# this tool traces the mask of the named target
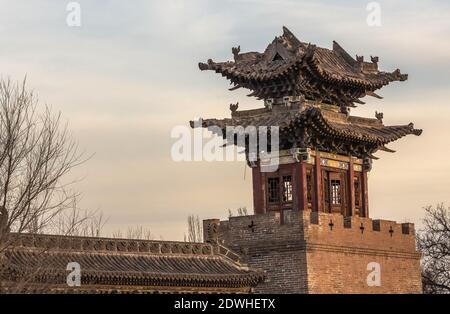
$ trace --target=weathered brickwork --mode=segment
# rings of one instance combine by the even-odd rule
[[[345,221],[342,215],[321,214],[313,216],[307,228],[308,289],[310,293],[421,293],[420,255],[415,248],[414,226],[410,224],[398,224],[392,221],[353,217]],[[376,262],[380,265],[380,285],[368,286],[367,278],[371,271],[367,264]]]
[[[208,239],[212,235],[205,230],[211,229],[210,224],[214,223],[218,224],[218,238],[221,243],[230,248],[241,255],[243,259],[249,266],[266,270],[266,279],[264,283],[260,283],[256,288],[257,293],[307,293],[307,281],[306,256],[304,248],[305,243],[303,233],[302,220],[296,218],[291,225],[280,225],[280,218],[278,213],[273,212],[269,214],[249,216],[231,217],[228,221],[208,220],[204,221],[205,239]]]
[[[301,211],[289,213],[281,225],[279,213],[271,212],[262,215],[231,217],[228,221],[208,220],[204,222],[206,231],[213,222],[215,232],[204,233],[206,241],[211,238],[241,254],[244,261],[249,265],[266,271],[266,281],[255,288],[257,293],[421,293],[420,256],[415,247],[414,225],[410,224],[398,224],[392,221],[353,217],[346,219],[340,214],[330,214]],[[368,285],[367,278],[373,269],[368,268],[368,263],[378,263],[380,267],[380,285]]]

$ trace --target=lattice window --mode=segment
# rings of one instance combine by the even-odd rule
[[[292,186],[292,177],[290,176],[283,176],[283,202],[291,202],[293,197],[292,194],[293,187]]]
[[[340,205],[341,203],[341,181],[339,180],[331,180],[331,203],[334,205]]]
[[[268,178],[268,195],[269,203],[276,203],[280,201],[280,191],[279,178]]]

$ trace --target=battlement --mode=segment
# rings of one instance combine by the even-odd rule
[[[306,238],[311,242],[319,242],[323,244],[362,249],[403,252],[409,254],[416,251],[414,223],[399,223],[387,220],[365,218],[356,216],[344,217],[339,214],[329,214],[313,212],[309,215]]]
[[[415,251],[415,234],[414,223],[398,223],[394,221],[366,218],[357,216],[345,217],[339,214],[320,213],[307,211],[293,212],[285,213],[282,224],[279,212],[271,212],[261,215],[237,216],[224,221],[213,219],[204,221],[205,241],[217,242],[232,247],[251,241],[253,246],[264,246],[275,245],[280,242],[296,243],[296,245],[306,245],[306,242],[344,247],[348,246],[353,248],[387,250],[401,252],[410,252]],[[217,233],[206,232],[211,229],[210,224],[216,224]]]
[[[204,238],[206,242],[222,245],[241,255],[241,260],[251,266],[266,270],[267,281],[257,287],[257,292],[268,293],[392,293],[419,293],[421,289],[420,264],[420,253],[416,251],[414,225],[410,223],[398,223],[394,221],[373,219],[355,216],[345,217],[340,214],[321,213],[308,211],[286,211],[281,219],[279,212],[274,211],[263,214],[231,217],[227,220],[212,219],[204,221]],[[382,270],[382,285],[378,287],[368,287],[366,281],[368,273],[367,268],[370,263],[378,263]]]

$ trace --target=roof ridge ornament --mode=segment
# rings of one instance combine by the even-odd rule
[[[410,129],[412,134],[417,135],[415,136],[420,136],[422,134],[423,130],[421,129],[415,129],[414,126],[414,122],[413,124],[412,122],[408,124],[408,126]]]
[[[384,114],[381,112],[379,112],[375,111],[375,116],[377,120],[381,123],[383,122],[382,119],[383,121]]]
[[[241,49],[240,50],[240,45],[237,47],[233,47],[232,49],[232,53],[234,57],[234,60],[237,61],[238,59],[239,54]]]
[[[293,44],[298,47],[302,45],[301,41],[285,26],[283,26],[283,34],[282,36],[289,40],[291,44]],[[292,47],[295,48],[297,47]]]
[[[366,94],[368,96],[374,97],[380,99],[384,99],[382,98],[384,97],[380,96],[374,92],[372,91],[367,91]]]
[[[239,106],[239,102],[235,103],[237,104],[232,104],[231,102],[230,106],[230,110],[232,114],[236,113]]]
[[[333,41],[333,45],[332,47],[333,51],[339,55],[348,63],[353,66],[356,62],[356,61],[342,46],[341,47],[337,41]]]
[[[400,81],[406,81],[408,78],[408,74],[402,74],[400,70],[400,69],[397,68],[396,70],[391,73],[396,77],[394,78],[398,79]]]

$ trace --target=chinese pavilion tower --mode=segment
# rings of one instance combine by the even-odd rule
[[[204,241],[218,245],[224,253],[228,254],[224,247],[238,253],[247,265],[265,271],[266,280],[256,287],[255,293],[416,293],[422,292],[420,264],[421,255],[416,249],[414,224],[369,218],[368,193],[368,173],[378,150],[393,152],[387,144],[407,135],[420,135],[422,131],[414,128],[413,124],[387,126],[383,124],[383,113],[375,113],[374,119],[349,115],[351,108],[363,103],[360,99],[366,96],[381,98],[374,92],[393,81],[405,81],[408,77],[399,70],[384,72],[378,69],[378,57],[372,57],[369,63],[359,56],[354,59],[335,41],[331,50],[302,42],[284,27],[283,35],[274,39],[262,53],[256,52],[240,53],[240,47],[232,49],[234,61],[199,63],[200,70],[213,70],[231,81],[232,89],[245,88],[252,92],[248,94],[264,101],[264,108],[238,111],[238,104],[230,104],[231,118],[202,120],[190,123],[192,127],[204,127],[226,139],[226,144],[236,145],[245,149],[248,165],[252,168],[254,215],[234,216],[227,220],[213,219],[203,220]],[[258,133],[259,145],[255,145],[254,135],[257,128],[268,130],[265,134]],[[261,136],[265,137],[270,145],[261,144]]]
[[[199,63],[200,70],[212,70],[227,78],[233,86],[230,90],[244,88],[252,91],[248,94],[264,101],[264,108],[238,111],[238,105],[230,105],[231,118],[202,120],[201,125],[214,131],[220,129],[223,136],[227,134],[225,129],[230,126],[279,127],[279,166],[275,172],[264,171],[264,166],[270,164],[271,160],[259,158],[255,162],[248,159],[248,140],[244,145],[247,151],[248,165],[252,167],[254,206],[255,215],[274,211],[279,212],[282,222],[288,211],[310,211],[341,214],[345,217],[354,216],[369,217],[367,175],[378,150],[394,152],[385,145],[409,134],[420,135],[422,131],[414,128],[413,124],[387,126],[383,124],[383,113],[376,113],[374,118],[359,117],[350,115],[350,109],[364,103],[361,98],[370,96],[381,99],[375,92],[390,82],[407,80],[407,74],[402,74],[398,69],[392,72],[379,71],[379,57],[372,57],[369,63],[361,55],[354,58],[335,41],[331,50],[300,41],[284,26],[282,36],[276,37],[263,52],[240,52],[240,47],[232,49],[234,61]]]

